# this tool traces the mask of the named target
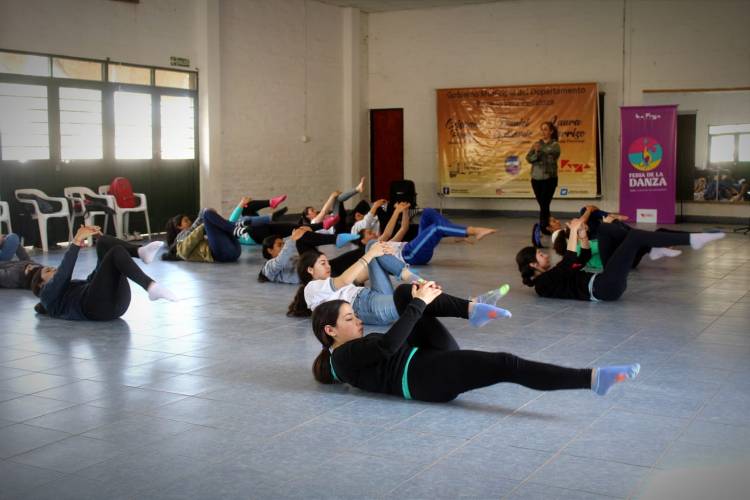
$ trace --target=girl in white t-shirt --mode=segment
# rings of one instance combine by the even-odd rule
[[[321,303],[331,300],[341,299],[350,302],[364,322],[370,324],[390,324],[399,317],[393,301],[393,287],[389,276],[392,275],[406,281],[418,281],[422,279],[409,270],[406,264],[394,258],[386,259],[380,258],[393,252],[392,248],[386,243],[376,243],[362,257],[339,276],[332,278],[330,265],[325,255],[314,251],[308,251],[301,255],[297,268],[301,285],[288,311],[288,316],[309,316],[312,310]],[[362,283],[369,278],[371,287],[358,286],[354,283]]]
[[[288,311],[288,316],[308,316],[320,304],[333,300],[344,300],[350,303],[355,313],[364,323],[383,325],[392,323],[400,317],[393,298],[394,289],[388,275],[398,276],[405,281],[423,282],[424,280],[412,272],[404,262],[392,257],[393,248],[387,243],[379,242],[372,245],[364,256],[338,277],[331,278],[331,269],[326,256],[317,252],[305,252],[300,258],[298,269],[301,285]],[[509,317],[511,313],[492,304],[483,303],[481,299],[470,302],[465,316],[480,325],[486,318]],[[354,285],[363,282],[369,277],[370,288]],[[489,299],[498,300],[485,294]]]

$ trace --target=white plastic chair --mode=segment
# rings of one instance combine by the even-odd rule
[[[99,201],[103,204],[114,210],[111,200],[107,196],[99,195],[89,188],[77,186],[75,187],[67,187],[63,190],[66,198],[71,201],[72,210],[71,219],[74,223],[76,217],[83,217],[85,225],[94,225],[96,216],[104,216],[104,220],[103,231],[106,232],[109,219],[109,213],[99,210],[93,210],[87,211],[87,207],[86,203],[87,199],[91,199]]]
[[[109,185],[103,185],[98,187],[99,194],[106,196],[109,201],[108,205],[115,210],[115,224],[116,236],[121,239],[125,239],[125,235],[129,229],[129,213],[144,212],[146,222],[147,232],[151,238],[150,224],[147,206],[147,199],[144,193],[133,193],[139,200],[138,206],[131,208],[125,208],[119,207],[114,196],[109,194]]]
[[[69,234],[69,242],[73,240],[71,215],[68,206],[68,202],[66,198],[58,197],[50,197],[40,190],[34,189],[19,189],[15,190],[15,198],[21,203],[28,204],[32,206],[34,210],[32,214],[32,218],[38,221],[40,236],[43,252],[48,252],[47,225],[47,221],[52,218],[65,218],[68,226]],[[61,205],[61,209],[52,213],[43,213],[40,208],[37,199],[58,203]],[[35,198],[26,198],[18,195],[30,195]]]
[[[7,233],[12,233],[12,229],[9,204],[3,201],[0,201],[0,232],[2,229],[2,223],[6,224],[8,229]]]

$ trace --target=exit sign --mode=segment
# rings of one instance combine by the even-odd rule
[[[172,56],[170,58],[170,66],[190,67],[190,60],[187,58]]]

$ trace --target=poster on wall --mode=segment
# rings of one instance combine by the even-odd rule
[[[443,196],[457,197],[534,198],[531,183],[531,166],[526,159],[527,153],[541,137],[540,128],[543,122],[552,121],[558,128],[561,153],[558,163],[558,183],[556,197],[589,198],[597,195],[597,142],[598,92],[596,83],[575,83],[516,86],[443,89],[437,90],[438,155],[439,181]]]
[[[645,106],[621,107],[621,163],[620,186],[620,213],[627,215],[636,222],[670,224],[675,222],[676,158],[677,105]]]

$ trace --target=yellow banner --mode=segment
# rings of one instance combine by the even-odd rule
[[[444,195],[459,197],[485,197],[534,198],[530,180],[531,166],[525,158],[534,143],[541,139],[541,123],[552,120],[558,127],[561,152],[558,164],[558,185],[556,196],[576,198],[597,196],[596,128],[598,97],[597,85],[593,83],[578,84],[554,84],[500,87],[445,89],[437,90],[438,147],[440,184]]]

